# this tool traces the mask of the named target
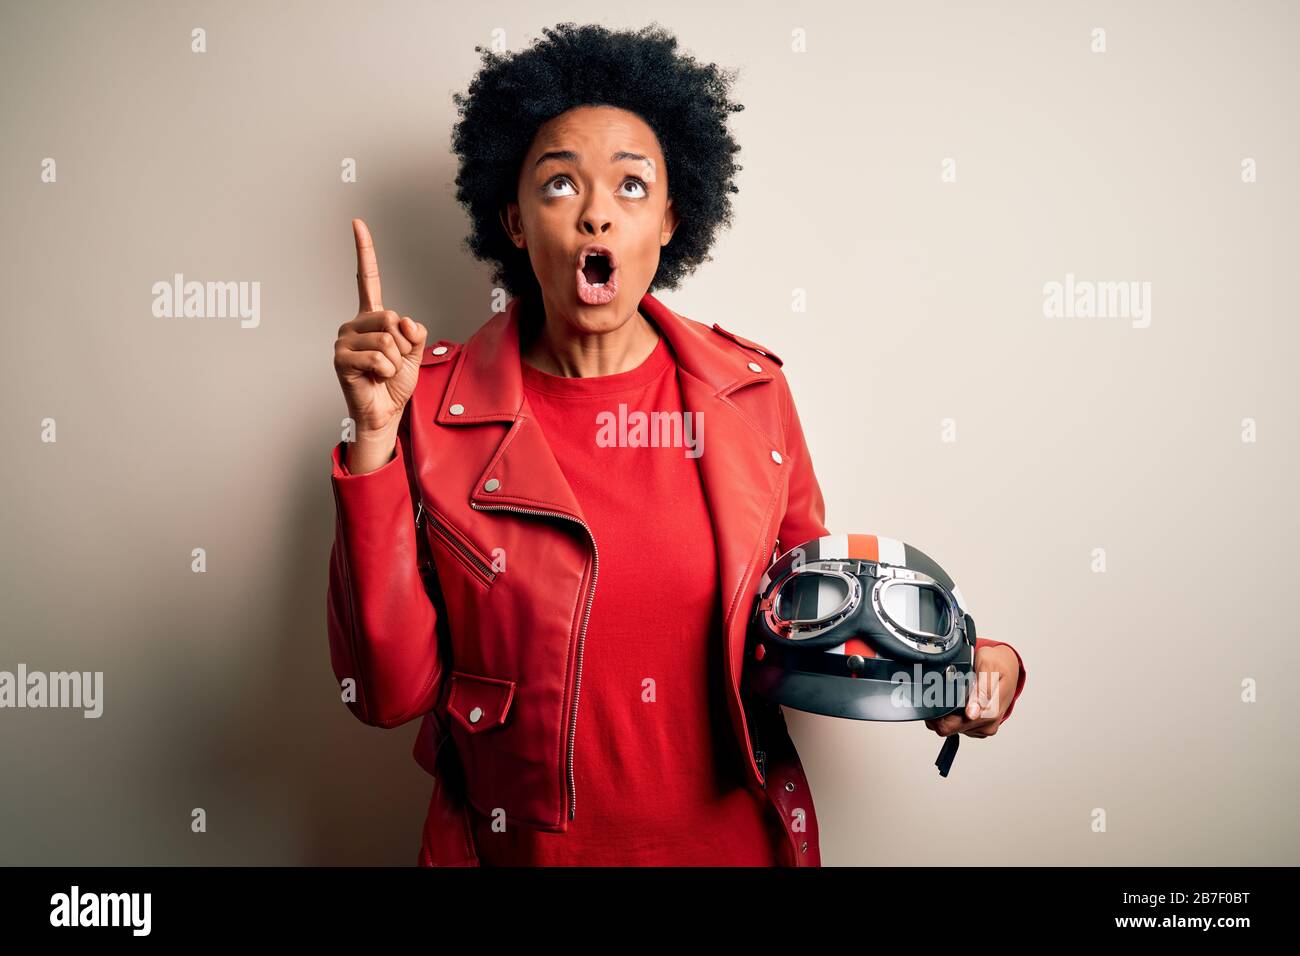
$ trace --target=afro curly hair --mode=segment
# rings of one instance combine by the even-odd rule
[[[655,22],[636,31],[613,31],[601,26],[564,23],[542,30],[546,38],[515,54],[500,54],[476,45],[484,63],[465,94],[452,94],[461,116],[453,131],[453,149],[459,158],[456,199],[470,214],[471,232],[462,245],[476,258],[494,264],[492,280],[528,306],[541,301],[541,291],[526,251],[514,246],[498,217],[508,203],[516,201],[520,166],[540,127],[552,118],[582,105],[612,105],[638,114],[656,134],[669,171],[669,194],[681,219],[671,241],[663,249],[650,288],[677,288],[679,281],[705,261],[719,227],[731,223],[730,193],[739,191],[732,178],[742,168],[731,160],[740,148],[726,128],[726,114],[744,109],[727,98],[737,74],[677,52],[677,39]]]

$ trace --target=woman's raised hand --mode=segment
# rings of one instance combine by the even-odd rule
[[[424,326],[383,306],[379,271],[372,238],[366,225],[361,219],[353,219],[358,268],[359,310],[357,316],[340,326],[335,346],[334,364],[350,415],[357,424],[356,445],[363,459],[371,459],[386,448],[381,461],[387,461],[391,454],[402,412],[416,385],[428,330]],[[357,455],[349,454],[349,469],[354,471],[352,460]]]

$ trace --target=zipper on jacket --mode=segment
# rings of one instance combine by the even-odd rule
[[[490,584],[495,576],[495,572],[489,564],[473,550],[466,545],[437,518],[432,511],[425,509],[421,500],[417,505],[416,524],[418,529],[422,517],[427,521],[430,527],[469,564],[470,568],[476,571]]]
[[[575,678],[573,703],[571,711],[569,737],[567,745],[567,770],[570,804],[569,819],[573,819],[576,812],[576,787],[574,779],[573,758],[583,656],[586,628],[593,603],[598,573],[598,551],[594,535],[585,521],[563,512],[532,509],[508,505],[495,505],[483,506],[471,501],[470,506],[477,510],[502,510],[558,517],[578,523],[588,532],[593,548],[593,575],[580,630]]]

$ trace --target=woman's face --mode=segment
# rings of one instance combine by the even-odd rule
[[[543,295],[548,321],[559,321],[576,332],[606,332],[621,325],[634,315],[658,268],[660,248],[668,243],[679,221],[668,196],[668,170],[654,130],[633,112],[604,105],[578,107],[550,120],[539,129],[521,165],[516,202],[510,203],[501,220],[518,248],[526,248]],[[581,255],[591,245],[601,246],[611,254],[608,258],[594,253]]]

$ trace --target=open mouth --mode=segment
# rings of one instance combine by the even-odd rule
[[[592,286],[603,286],[613,272],[607,256],[600,254],[594,254],[587,256],[583,266],[583,275]]]
[[[602,246],[591,244],[579,251],[576,277],[576,290],[580,300],[589,305],[603,305],[613,300],[617,292],[617,260],[612,251]]]

